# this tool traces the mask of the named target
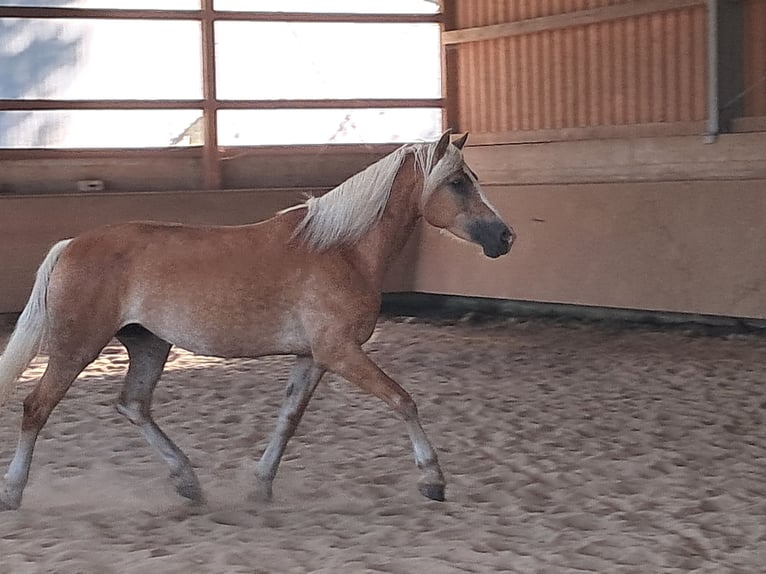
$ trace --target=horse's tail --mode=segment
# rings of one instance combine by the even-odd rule
[[[48,286],[51,274],[61,253],[72,239],[68,239],[56,243],[50,250],[37,271],[36,278],[30,297],[18,320],[14,330],[3,353],[0,357],[0,406],[10,399],[16,389],[16,381],[39,351],[46,331],[48,319],[46,300]]]

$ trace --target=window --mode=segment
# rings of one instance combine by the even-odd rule
[[[440,17],[436,0],[137,0],[0,0],[0,149],[37,148],[102,148],[202,146],[207,184],[214,187],[220,170],[219,146],[402,142],[428,139],[438,135],[441,127]]]

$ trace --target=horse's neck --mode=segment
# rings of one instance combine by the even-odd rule
[[[383,282],[387,269],[401,251],[412,233],[420,217],[419,203],[423,185],[422,177],[415,167],[413,157],[409,156],[398,173],[392,187],[388,202],[381,218],[373,227],[354,247],[355,258],[359,269],[366,277],[370,285],[382,290]]]

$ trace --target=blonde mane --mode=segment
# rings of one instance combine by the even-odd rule
[[[323,196],[310,198],[303,204],[289,209],[306,208],[306,215],[296,227],[292,237],[301,237],[309,247],[321,251],[337,245],[356,241],[369,231],[381,218],[388,201],[394,180],[408,154],[414,154],[416,167],[423,176],[422,196],[423,200],[461,167],[463,162],[462,153],[454,146],[450,145],[442,158],[434,164],[435,143],[405,145],[350,178]]]

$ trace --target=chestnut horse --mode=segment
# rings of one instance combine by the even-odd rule
[[[19,441],[0,491],[0,509],[18,509],[27,480],[36,439],[48,417],[80,372],[94,360],[115,335],[127,349],[130,365],[115,408],[139,429],[148,443],[168,463],[178,494],[196,502],[204,501],[200,485],[189,459],[160,429],[151,416],[152,394],[173,344],[196,353],[225,357],[255,357],[278,354],[297,356],[275,430],[257,467],[256,496],[268,501],[279,462],[321,377],[328,369],[384,401],[405,422],[421,477],[418,488],[425,497],[443,501],[446,484],[435,453],[420,423],[417,408],[411,396],[375,364],[362,349],[377,323],[384,273],[420,219],[481,246],[488,257],[496,258],[508,252],[515,235],[483,197],[475,174],[465,165],[462,150],[467,134],[451,145],[448,131],[436,143],[405,145],[324,195],[288,209],[261,223],[238,226],[193,226],[140,222],[107,226],[55,244],[41,265],[30,297],[0,361],[0,404],[11,397],[17,379],[44,343],[49,353],[47,368],[32,392],[25,399]]]

